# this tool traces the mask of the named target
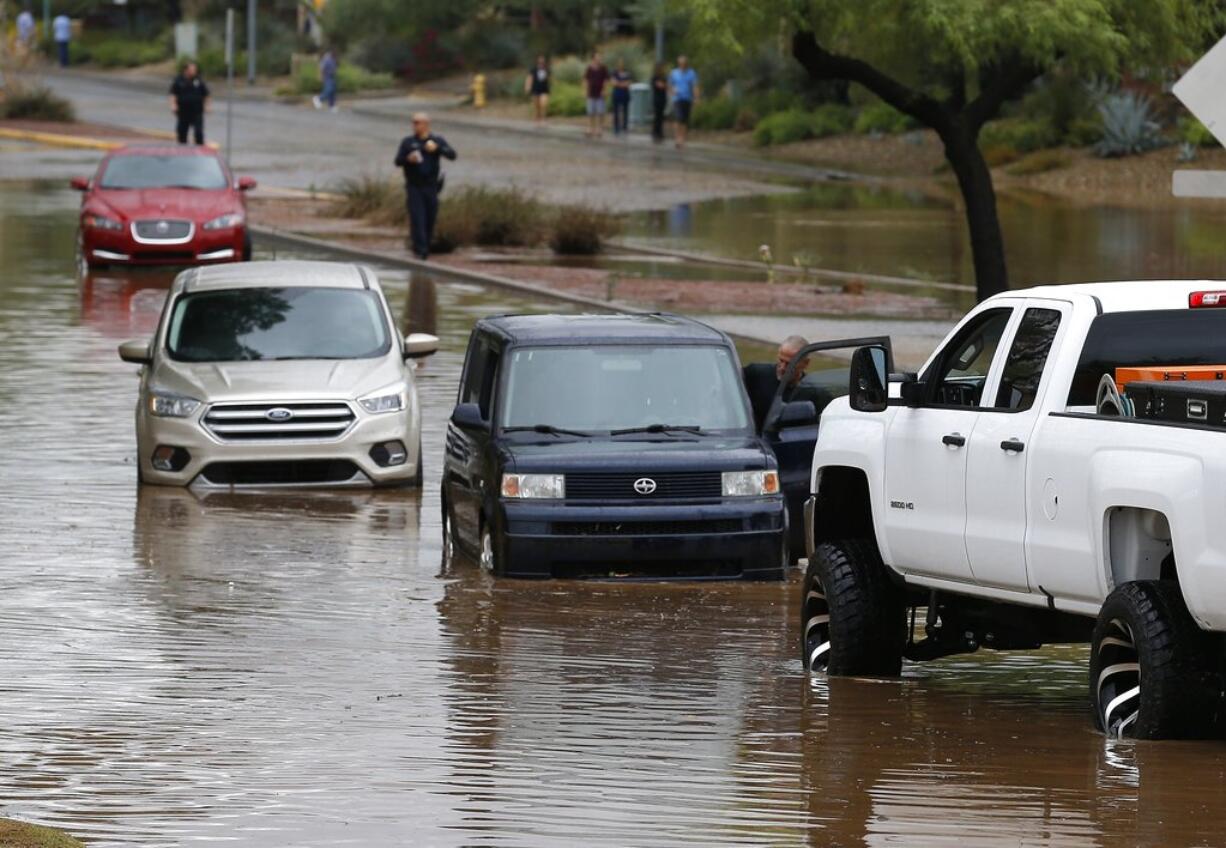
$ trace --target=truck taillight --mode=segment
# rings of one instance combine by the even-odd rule
[[[1189,308],[1226,308],[1226,291],[1206,291],[1204,292],[1194,292],[1189,295]]]

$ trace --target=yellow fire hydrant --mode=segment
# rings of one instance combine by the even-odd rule
[[[486,104],[486,79],[484,74],[475,74],[471,87],[474,107],[483,109]]]

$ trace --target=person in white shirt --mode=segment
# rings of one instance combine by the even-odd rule
[[[69,67],[69,45],[71,38],[71,22],[67,15],[61,13],[53,19],[52,26],[54,38],[57,49],[59,65],[63,67]]]

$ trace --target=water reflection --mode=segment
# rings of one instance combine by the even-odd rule
[[[79,279],[81,320],[109,338],[123,340],[151,335],[155,330],[166,295],[177,271],[173,270],[130,270],[124,269],[106,270],[90,269],[81,274]]]
[[[402,319],[402,329],[405,336],[416,333],[438,334],[438,294],[436,281],[432,275],[424,272],[415,272],[411,276],[407,292],[406,304]]]

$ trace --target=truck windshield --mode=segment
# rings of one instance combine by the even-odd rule
[[[198,292],[185,295],[175,302],[170,320],[167,347],[173,359],[190,362],[303,359],[355,359],[382,356],[390,350],[391,338],[380,301],[373,291],[314,287],[290,288],[248,288]]]
[[[1110,313],[1098,316],[1090,327],[1072,384],[1068,406],[1094,406],[1099,380],[1121,367],[1167,367],[1215,365],[1226,366],[1226,309],[1177,309]]]
[[[505,428],[545,426],[589,433],[663,426],[677,434],[742,431],[751,428],[745,393],[731,351],[720,346],[658,345],[595,345],[583,347],[560,346],[517,349],[510,356],[499,422]]]
[[[205,190],[221,190],[227,188],[227,179],[219,161],[214,156],[194,155],[162,155],[134,154],[113,157],[108,163],[99,183],[102,189],[147,189],[168,187]]]

